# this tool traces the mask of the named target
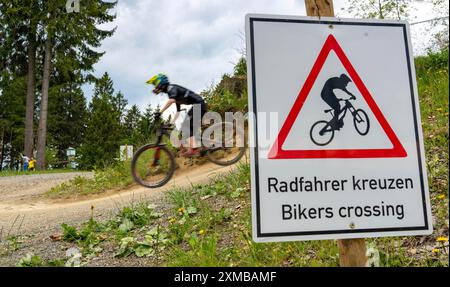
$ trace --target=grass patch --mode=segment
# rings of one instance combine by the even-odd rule
[[[58,197],[70,197],[74,195],[84,195],[101,193],[107,191],[107,190],[122,189],[133,183],[130,168],[130,161],[125,161],[111,166],[103,170],[96,170],[93,178],[89,179],[81,176],[78,176],[65,183],[59,185],[46,192],[46,195],[53,198]]]
[[[169,234],[174,239],[173,244],[167,253],[165,265],[172,266],[329,266],[338,264],[337,247],[333,241],[299,242],[289,243],[269,243],[263,244],[253,242],[251,238],[251,213],[250,206],[249,165],[240,165],[238,170],[223,177],[208,185],[198,186],[188,190],[175,190],[168,197],[177,209],[177,213],[170,218]],[[182,216],[179,209],[187,203],[198,205],[198,213],[193,216]]]
[[[169,195],[169,199],[174,206],[175,213],[169,218],[169,234],[174,240],[166,255],[164,265],[173,266],[339,266],[338,248],[335,240],[265,243],[254,243],[251,237],[251,221],[249,175],[248,166],[243,165],[239,170],[208,185],[194,187],[188,190],[178,190]],[[434,212],[436,221],[435,226],[447,226],[447,230],[437,228],[432,236],[410,237],[397,237],[375,238],[366,240],[368,248],[373,255],[372,261],[377,266],[448,266],[448,218],[448,209],[441,205],[434,205],[434,211],[441,209],[441,213]],[[194,216],[184,217],[180,214],[179,207],[196,204],[198,211]],[[448,199],[442,197],[441,202],[448,204]]]
[[[16,266],[19,267],[63,267],[65,263],[65,261],[61,259],[54,259],[46,261],[41,258],[40,256],[29,253],[24,257],[20,259]]]
[[[449,80],[448,57],[448,50],[440,53],[432,54],[426,57],[421,57],[416,60],[417,77],[423,129],[424,134],[428,176],[430,187],[430,192],[445,194],[448,198],[448,154],[449,132]]]

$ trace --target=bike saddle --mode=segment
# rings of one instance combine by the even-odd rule
[[[325,113],[333,111],[333,109],[327,109],[323,111],[325,112]]]

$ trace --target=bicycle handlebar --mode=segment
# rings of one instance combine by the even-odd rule
[[[356,100],[356,97],[352,96],[354,97],[350,97],[349,99],[338,98],[338,101],[343,101]]]

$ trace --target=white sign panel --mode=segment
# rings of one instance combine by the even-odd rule
[[[408,23],[402,22],[327,18],[293,17],[266,15],[247,15],[246,24],[249,106],[255,117],[251,120],[250,133],[255,147],[251,149],[253,237],[256,242],[299,240],[332,239],[431,234],[432,226],[419,106]]]
[[[131,145],[121,145],[120,148],[120,160],[123,161],[130,159],[133,157],[133,146]]]

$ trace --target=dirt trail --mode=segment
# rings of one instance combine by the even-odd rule
[[[196,167],[188,171],[180,171],[176,172],[173,179],[163,187],[151,189],[136,186],[126,190],[118,191],[114,193],[99,195],[86,199],[78,201],[66,202],[53,202],[43,199],[36,198],[31,201],[26,200],[22,203],[0,200],[0,232],[3,228],[3,233],[19,234],[30,234],[38,232],[54,231],[63,222],[72,224],[89,219],[91,211],[91,206],[94,206],[95,216],[102,217],[110,214],[123,206],[145,200],[149,200],[158,196],[164,191],[172,188],[178,186],[186,187],[195,184],[207,182],[213,177],[219,174],[232,170],[235,166],[225,167],[221,167],[211,163],[207,163]]]
[[[53,187],[70,180],[78,176],[89,178],[93,177],[93,172],[67,172],[63,173],[37,174],[14,176],[0,177],[0,206],[4,205],[14,204],[18,202],[23,203],[36,200],[39,197],[44,193]]]

